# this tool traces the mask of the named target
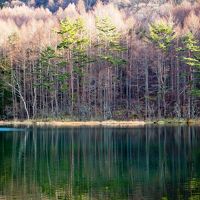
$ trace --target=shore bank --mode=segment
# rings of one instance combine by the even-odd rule
[[[147,121],[140,120],[122,121],[111,120],[101,121],[74,121],[54,120],[30,120],[26,120],[20,121],[22,120],[17,120],[3,121],[5,120],[0,121],[0,126],[4,126],[9,125],[18,126],[22,125],[29,126],[37,125],[35,126],[45,126],[64,127],[80,127],[84,126],[91,127],[101,126],[110,127],[131,127],[149,125],[153,124],[162,125],[176,125],[180,124],[185,125],[200,125],[200,119],[193,119],[189,120],[181,119],[165,119],[161,120],[157,120]]]
[[[80,127],[84,126],[91,127],[101,126],[120,127],[127,127],[142,126],[146,124],[145,121],[116,121],[112,120],[104,121],[58,121],[54,120],[50,121],[44,121],[30,120],[27,120],[23,121],[0,121],[0,125],[12,125],[16,126],[23,125],[28,125],[45,126],[64,127]]]

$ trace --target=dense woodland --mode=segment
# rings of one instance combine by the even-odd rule
[[[113,3],[106,3],[98,2],[90,9],[86,9],[84,2],[80,1],[75,4],[70,4],[64,9],[60,7],[54,12],[42,7],[36,8],[25,5],[18,5],[11,7],[2,7],[0,11],[0,118],[4,119],[57,118],[70,118],[82,120],[91,119],[142,119],[179,118],[197,118],[200,114],[200,30],[200,3],[183,2],[179,4],[172,2],[161,4],[154,4],[150,2],[137,4],[137,9],[117,6]]]

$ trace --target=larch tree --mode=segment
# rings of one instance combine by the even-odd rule
[[[23,80],[21,77],[21,71],[25,70],[26,69],[22,69],[20,65],[15,65],[16,59],[17,55],[18,57],[19,49],[19,37],[15,32],[8,37],[9,49],[9,59],[10,65],[9,63],[10,69],[11,77],[9,82],[6,82],[6,83],[12,90],[13,109],[14,118],[15,118],[15,114],[18,115],[18,109],[18,105],[22,105],[24,110],[25,110],[25,114],[27,119],[30,119],[30,113],[28,107],[28,103],[26,100],[26,94],[23,90],[22,84]],[[23,112],[19,113],[24,118]]]

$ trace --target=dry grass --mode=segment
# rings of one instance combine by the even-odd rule
[[[20,121],[16,120],[10,121],[0,121],[1,126],[6,125],[21,126],[19,125],[30,126],[34,125],[39,126],[43,126],[62,127],[96,127],[100,126],[105,127],[132,127],[148,125],[154,124],[157,125],[176,125],[181,124],[186,125],[200,125],[200,119],[192,119],[188,120],[180,119],[163,119],[165,120],[151,121],[134,120],[130,121],[117,121],[113,120],[101,121],[71,121],[51,120],[47,121],[37,120],[28,120]]]
[[[189,124],[194,125],[200,125],[200,119],[191,119],[187,121],[188,124],[191,125]]]
[[[87,122],[81,121],[50,121],[44,122],[46,121],[39,121],[28,120],[24,121],[0,121],[0,125],[30,125],[45,126],[64,127],[79,127],[83,126],[92,127],[98,126],[113,127],[128,127],[141,126],[145,125],[145,122],[143,121],[116,121],[112,120],[106,121],[85,121]]]

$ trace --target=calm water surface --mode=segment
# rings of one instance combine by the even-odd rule
[[[171,199],[176,200],[182,199],[195,200],[200,200],[200,127],[152,127],[132,128],[131,129],[119,128],[41,128],[35,127],[22,130],[4,130],[0,131],[0,199],[35,200],[46,199],[73,200],[143,200],[147,199],[158,200],[167,200]]]

